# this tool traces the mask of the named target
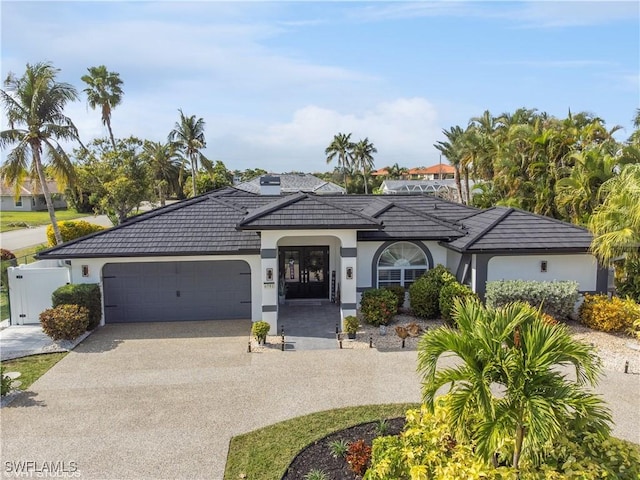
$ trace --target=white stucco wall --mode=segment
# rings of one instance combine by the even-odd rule
[[[192,256],[140,257],[122,257],[87,259],[77,259],[71,260],[71,267],[70,282],[75,284],[84,283],[98,283],[103,290],[101,279],[103,266],[108,263],[164,262],[207,261],[238,260],[246,261],[249,265],[251,270],[251,289],[252,311],[252,321],[259,321],[262,317],[262,313],[261,309],[262,303],[262,277],[259,273],[261,269],[260,255],[218,255],[214,256]],[[82,276],[82,265],[88,266],[88,276]],[[104,323],[104,311],[103,313],[102,325]]]
[[[598,266],[596,258],[589,254],[573,254],[569,255],[530,255],[508,256],[495,256],[488,261],[487,281],[504,280],[519,280],[552,281],[569,280],[578,282],[580,291],[591,291],[596,289]],[[541,272],[541,261],[547,261],[547,273]]]

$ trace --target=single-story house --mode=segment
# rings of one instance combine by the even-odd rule
[[[103,295],[105,323],[246,318],[269,321],[273,331],[278,328],[279,294],[285,291],[287,299],[323,299],[340,303],[342,317],[355,314],[362,291],[391,284],[407,287],[436,264],[443,264],[482,297],[487,281],[505,279],[550,280],[576,280],[582,292],[607,291],[607,272],[588,251],[592,236],[587,230],[571,224],[511,208],[498,207],[482,210],[447,201],[432,195],[320,195],[302,192],[286,195],[260,195],[228,187],[141,214],[123,224],[41,252],[37,257],[68,266],[71,283],[100,283]]]
[[[38,183],[27,179],[18,189],[18,195],[16,192],[16,188],[3,182],[0,182],[0,211],[40,211],[47,210],[46,202]],[[50,179],[47,183],[53,202],[55,209],[63,209],[68,207],[64,193],[60,192],[57,183]]]
[[[271,194],[271,192],[278,194],[282,194],[302,192],[314,193],[320,195],[333,194],[347,194],[345,188],[334,183],[323,180],[313,175],[304,173],[290,173],[288,174],[270,174],[254,178],[251,180],[234,185],[235,188],[246,192],[258,194],[263,193]]]

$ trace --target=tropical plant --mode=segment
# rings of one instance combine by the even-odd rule
[[[329,447],[331,454],[334,458],[344,458],[346,455],[348,450],[349,444],[346,440],[342,439],[338,439],[330,442]]]
[[[179,182],[180,165],[182,160],[174,144],[157,142],[145,141],[143,147],[142,155],[144,159],[148,164],[153,183],[154,190],[157,196],[161,206],[165,206],[167,196],[170,192],[176,195],[183,189]]]
[[[593,348],[572,338],[565,326],[548,324],[541,319],[539,311],[524,303],[516,303],[495,309],[483,307],[478,301],[455,301],[454,316],[459,330],[444,327],[426,332],[418,343],[418,369],[422,376],[422,391],[425,404],[433,412],[436,393],[444,385],[451,384],[448,421],[456,440],[473,442],[479,456],[488,462],[508,464],[518,470],[521,458],[534,463],[540,460],[535,456],[547,443],[558,438],[570,420],[590,423],[603,440],[608,436],[611,421],[610,414],[599,398],[585,389],[585,385],[595,386],[600,370],[600,362]],[[438,360],[446,353],[454,353],[461,362],[455,366],[439,369]],[[573,366],[576,381],[570,380],[558,367]]]
[[[251,328],[252,334],[257,339],[255,340],[259,343],[265,344],[267,336],[271,328],[270,324],[265,321],[257,321],[252,324],[252,330]]]
[[[585,295],[584,302],[580,305],[579,318],[581,322],[591,328],[606,332],[626,332],[633,331],[634,325],[640,318],[640,305],[631,299],[624,299],[617,297],[610,298],[606,295]]]
[[[75,88],[70,84],[57,82],[56,77],[60,70],[47,63],[37,63],[33,65],[27,64],[25,74],[20,78],[10,72],[4,82],[5,89],[0,90],[0,100],[5,111],[9,129],[0,132],[0,149],[17,144],[9,153],[0,171],[2,181],[14,185],[17,191],[27,176],[37,179],[38,185],[44,197],[51,222],[58,242],[62,241],[57,225],[55,212],[42,155],[46,154],[50,168],[61,188],[67,183],[72,183],[74,179],[74,167],[58,141],[79,141],[78,132],[70,118],[64,115],[64,109],[67,103],[76,101],[78,96]]]
[[[87,96],[88,105],[93,109],[100,108],[102,123],[107,127],[112,145],[115,151],[117,147],[111,126],[111,115],[114,108],[120,104],[124,93],[121,87],[123,83],[118,73],[108,71],[106,66],[100,65],[101,66],[87,68],[89,75],[83,75],[80,79],[88,85],[84,90]]]
[[[373,154],[377,153],[377,150],[373,144],[374,143],[369,142],[368,137],[354,144],[352,152],[354,167],[356,170],[360,170],[362,174],[364,185],[364,193],[368,195],[368,186],[367,175],[374,167],[374,161]]]
[[[106,228],[96,224],[92,224],[84,220],[70,220],[66,221],[58,222],[58,228],[61,234],[63,242],[65,242],[93,233],[104,230]],[[58,244],[55,238],[52,225],[47,225],[46,232],[49,247],[55,246]]]
[[[181,109],[179,109],[180,117],[179,121],[175,124],[174,129],[168,134],[168,141],[174,144],[183,154],[190,164],[192,181],[192,195],[195,196],[197,191],[196,179],[200,162],[208,171],[213,167],[212,163],[202,154],[201,149],[206,148],[205,133],[204,135],[205,123],[202,118],[198,118],[194,115],[190,116],[186,116]]]
[[[356,316],[351,315],[345,317],[344,320],[345,327],[345,331],[350,334],[355,334],[360,326],[359,322]]]
[[[354,144],[350,141],[351,133],[348,134],[338,133],[334,137],[331,143],[325,150],[326,160],[327,164],[331,163],[334,159],[337,159],[337,165],[342,171],[345,189],[347,186],[347,174],[352,165],[353,159],[353,152]]]
[[[304,475],[303,480],[328,480],[329,477],[327,475],[323,470],[319,469],[313,469],[308,472],[308,473]]]

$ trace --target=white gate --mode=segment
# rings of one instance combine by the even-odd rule
[[[38,324],[40,312],[52,307],[51,294],[61,286],[70,283],[70,269],[59,265],[58,261],[45,260],[8,268],[9,295],[11,315],[11,325]]]

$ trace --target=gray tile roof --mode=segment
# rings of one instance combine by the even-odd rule
[[[357,229],[359,241],[402,239],[440,240],[443,246],[462,252],[533,250],[587,251],[592,235],[582,228],[552,219],[513,209],[502,207],[480,210],[427,195],[400,195],[389,197],[353,195],[322,196],[305,193],[275,197],[255,195],[233,188],[226,188],[141,214],[119,226],[78,239],[40,253],[41,258],[72,258],[138,256],[199,255],[258,253],[260,249],[259,229]]]
[[[268,174],[272,176],[280,177],[280,187],[282,193],[291,193],[302,192],[324,194],[345,194],[346,192],[344,188],[334,183],[325,181],[310,174]],[[241,183],[235,186],[237,189],[251,193],[260,194],[260,176],[249,181]]]
[[[470,233],[466,236],[450,242],[446,246],[459,251],[472,252],[495,251],[542,251],[555,250],[588,251],[592,238],[591,233],[585,229],[565,222],[515,209],[503,207],[493,207],[462,220],[462,226]]]

